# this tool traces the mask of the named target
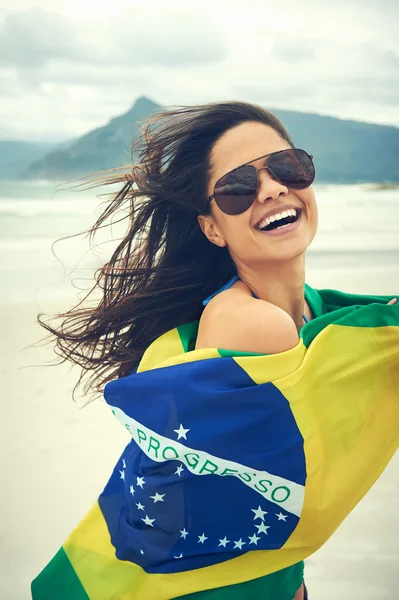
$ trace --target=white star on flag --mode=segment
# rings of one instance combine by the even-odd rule
[[[164,502],[163,497],[166,495],[164,494],[161,495],[157,493],[153,496],[150,496],[150,498],[154,499],[154,503],[161,501]]]
[[[146,517],[141,519],[147,525],[154,527],[153,522],[156,520],[154,519],[150,519],[147,514]]]
[[[140,550],[140,554],[144,555],[144,551],[142,550]]]
[[[185,539],[189,532],[186,531],[185,528],[183,530],[179,530],[181,534],[181,538],[184,538]]]
[[[177,440],[179,440],[181,438],[183,438],[187,440],[186,434],[191,430],[189,429],[184,429],[183,425],[181,423],[179,429],[175,430],[172,430],[178,434],[178,436]]]
[[[237,548],[239,548],[241,550],[243,545],[247,543],[243,542],[241,538],[240,539],[240,540],[234,542],[235,546],[234,545],[234,549]]]
[[[124,470],[126,468],[126,464],[125,459],[122,459],[123,465]]]
[[[285,522],[287,518],[287,515],[283,515],[282,513],[277,514],[276,512],[276,516],[278,516],[278,519],[279,521],[282,520]]]
[[[223,539],[219,539],[219,543],[220,542],[218,546],[221,546],[226,547],[226,544],[230,542],[230,540],[227,540],[227,539],[226,535]]]
[[[125,474],[124,470],[120,470],[120,478],[123,480],[125,480]]]
[[[183,558],[183,554],[182,553],[178,556],[174,556],[175,559],[178,559]]]
[[[204,532],[201,536],[197,536],[199,537],[199,539],[197,543],[202,543],[202,544],[208,539],[205,535]]]
[[[252,535],[254,536],[248,536],[250,541],[250,544],[252,544],[252,543],[256,545],[257,545],[258,540],[262,539],[261,538],[256,536],[256,534]]]
[[[182,470],[183,472],[183,466],[181,465],[180,464],[177,468],[176,472],[174,474],[180,475],[178,476],[180,477],[181,475]]]
[[[259,518],[263,520],[264,522],[264,515],[269,513],[266,513],[268,512],[262,510],[260,505],[259,504],[258,509],[251,509],[255,514],[254,519],[258,519]]]
[[[266,526],[264,522],[260,523],[262,524],[256,525],[254,526],[257,527],[258,531],[258,533],[264,533],[268,536],[267,529],[271,527],[270,526]]]
[[[135,492],[133,485],[131,485],[130,488],[130,494],[133,496]]]
[[[139,502],[140,503],[136,503],[136,504],[138,508],[138,510],[144,510],[145,507]]]
[[[137,485],[140,486],[143,490],[143,486],[145,483],[144,478],[140,477],[137,477]]]

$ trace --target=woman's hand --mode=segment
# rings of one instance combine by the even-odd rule
[[[399,299],[395,298],[393,299],[387,303],[389,304],[387,305],[392,305],[397,303],[399,301],[397,300]]]

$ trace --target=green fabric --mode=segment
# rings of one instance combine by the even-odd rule
[[[61,548],[48,565],[44,569],[37,578],[33,580],[31,585],[32,599],[37,600],[90,600],[71,564],[63,548]]]
[[[219,353],[221,357],[229,357],[233,356],[237,357],[242,356],[265,356],[265,354],[263,353],[249,352],[239,351],[235,351],[223,349],[218,349],[218,353]]]
[[[333,290],[313,290],[308,286],[305,287],[309,290],[306,296],[310,307],[316,318],[303,327],[300,331],[300,336],[303,340],[305,346],[308,347],[315,337],[330,324],[341,325],[355,327],[370,327],[370,317],[374,314],[376,304],[383,304],[387,305],[393,296],[376,296],[349,294]],[[386,307],[384,319],[380,321],[380,326],[397,325],[397,317],[395,305]],[[361,312],[356,309],[360,307],[365,307]],[[320,310],[323,312],[316,312]]]
[[[322,315],[326,312],[326,307],[321,296],[320,295],[317,290],[314,289],[307,284],[305,284],[305,289],[304,293],[305,299],[309,305],[311,311],[316,318]]]
[[[321,296],[324,304],[327,308],[328,311],[332,311],[340,309],[344,306],[351,307],[371,305],[369,302],[383,304],[387,304],[394,296],[382,296],[353,294],[330,289],[321,289],[316,292]]]
[[[183,348],[185,353],[194,350],[197,336],[198,330],[199,321],[192,321],[192,322],[178,326],[177,329]]]
[[[293,600],[295,594],[302,584],[304,575],[304,562],[302,561],[290,567],[263,577],[239,584],[204,591],[178,597],[187,600],[289,600]]]

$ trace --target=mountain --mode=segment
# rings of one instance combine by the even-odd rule
[[[23,174],[23,178],[65,180],[84,176],[91,173],[125,165],[131,163],[131,150],[132,140],[137,138],[139,130],[137,122],[146,119],[153,111],[160,110],[161,106],[142,96],[135,103],[131,109],[123,115],[111,119],[109,123],[86,134],[76,140],[66,148],[54,150],[40,160],[33,162]]]
[[[40,160],[55,147],[55,143],[41,143],[21,141],[5,140],[0,140],[0,179],[18,179],[32,161]]]
[[[385,182],[399,182],[399,129],[391,126],[364,123],[350,120],[343,120],[331,117],[274,109],[270,110],[280,118],[289,132],[296,146],[302,147],[314,156],[318,181],[338,183]]]
[[[350,183],[371,182],[399,182],[399,128],[365,123],[312,114],[270,108],[282,121],[289,132],[296,146],[304,148],[314,156],[317,174],[317,182]],[[94,130],[76,140],[71,144],[63,148],[59,148],[31,164],[22,176],[29,178],[68,180],[99,171],[129,164],[131,160],[131,149],[132,139],[137,137],[138,133],[137,121],[143,120],[155,111],[162,110],[161,106],[145,97],[140,97],[127,113],[113,119],[105,126]]]

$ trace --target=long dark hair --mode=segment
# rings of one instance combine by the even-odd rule
[[[50,326],[39,314],[38,321],[55,339],[55,351],[64,361],[69,360],[83,368],[76,386],[88,375],[84,390],[101,392],[105,383],[114,378],[125,376],[134,370],[150,343],[170,329],[199,318],[203,309],[202,300],[215,291],[236,273],[236,269],[227,249],[211,244],[200,229],[196,216],[205,213],[207,182],[211,171],[210,156],[214,144],[228,129],[248,121],[260,122],[272,127],[293,147],[292,141],[282,124],[273,114],[258,106],[240,102],[225,102],[181,108],[153,115],[145,123],[137,147],[140,158],[139,164],[131,166],[128,171],[118,170],[95,180],[92,187],[120,183],[120,191],[112,195],[109,204],[89,231],[91,239],[99,228],[123,206],[128,207],[129,223],[127,232],[110,259],[96,274],[94,286],[85,299],[101,290],[101,299],[95,307],[85,307],[80,303],[69,311],[54,316],[62,321],[59,326]]]

